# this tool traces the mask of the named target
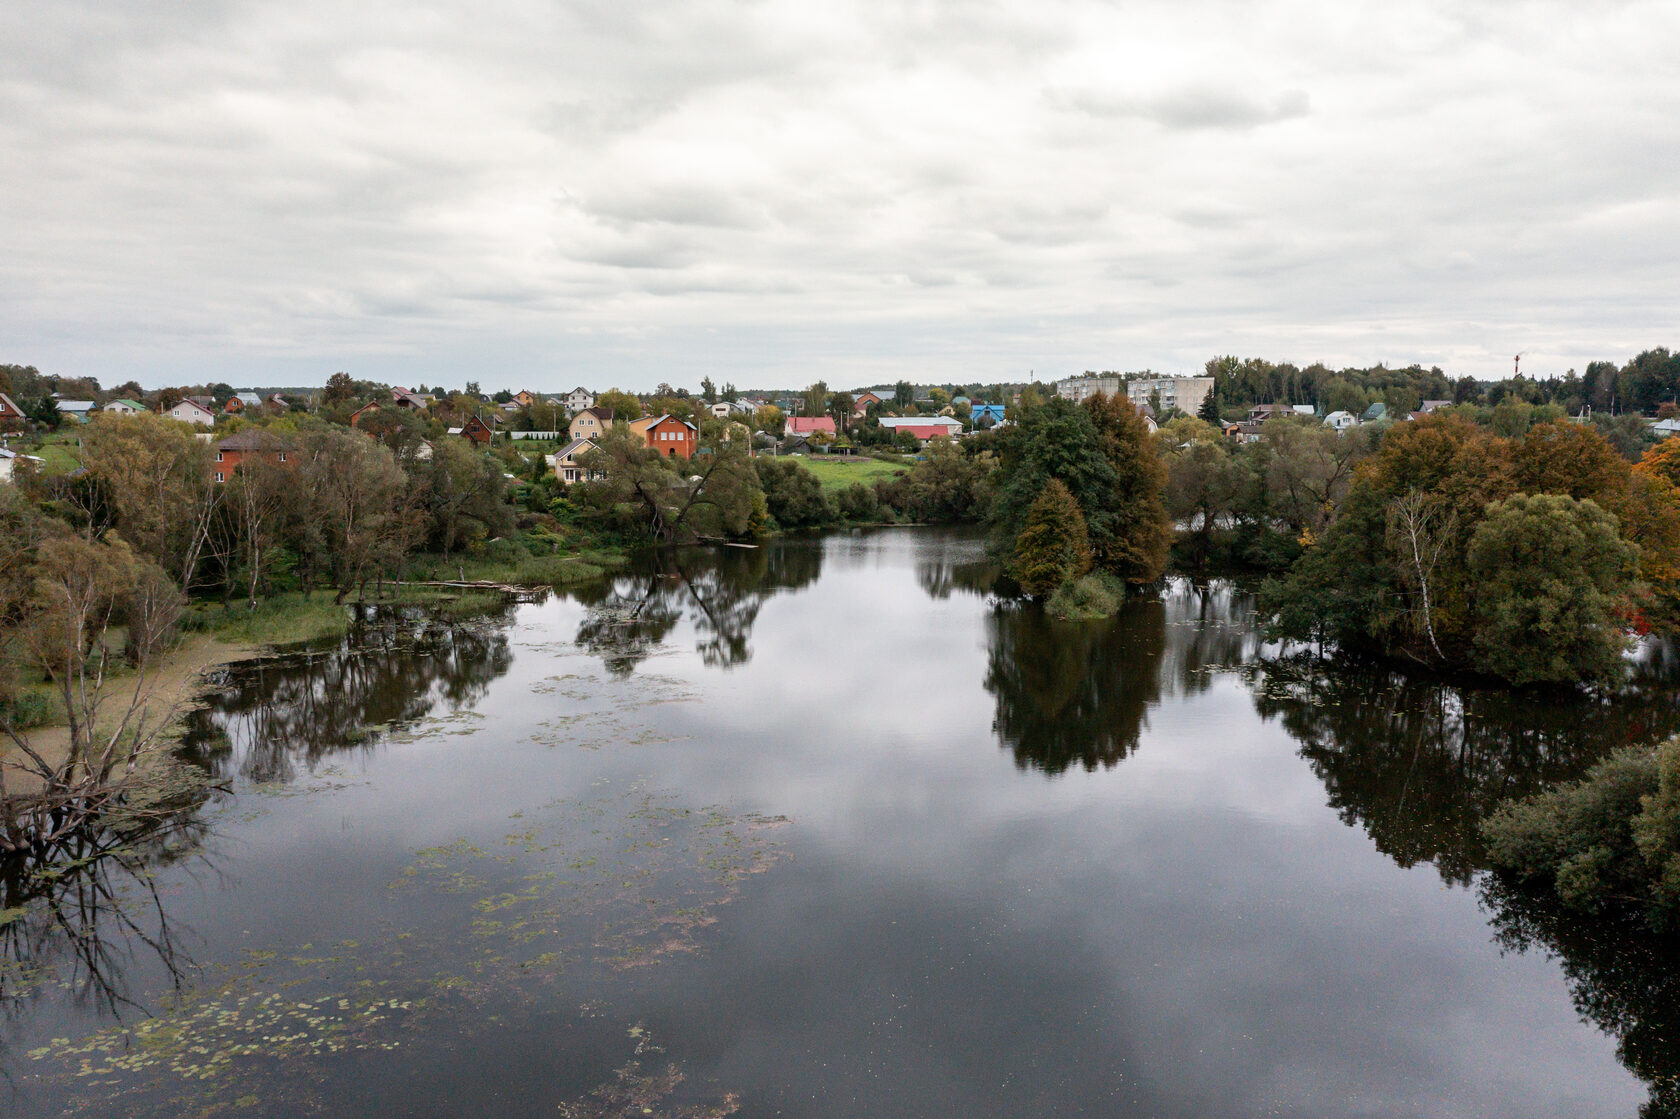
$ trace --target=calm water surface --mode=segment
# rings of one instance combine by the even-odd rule
[[[1574,775],[1612,746],[1672,734],[1680,720],[1663,665],[1646,666],[1643,687],[1612,703],[1477,692],[1263,647],[1234,588],[1176,581],[1114,622],[1065,626],[995,592],[979,541],[920,529],[777,543],[757,551],[691,552],[608,586],[463,620],[383,615],[337,646],[236,667],[197,725],[196,754],[234,790],[203,805],[187,835],[76,877],[3,930],[5,1115],[1288,1116],[1630,1117],[1668,1072],[1669,959],[1629,960],[1486,885],[1474,826],[1498,799]]]

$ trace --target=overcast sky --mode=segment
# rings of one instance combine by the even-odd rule
[[[1680,341],[1680,3],[1240,2],[613,0],[109,3],[0,4],[0,360],[141,383],[317,384],[335,370],[401,383],[651,388],[658,381],[752,385],[1051,378],[1090,368],[1195,372],[1221,352],[1329,364],[1436,363],[1456,374],[1503,376],[1520,350],[1525,372],[1549,373]]]

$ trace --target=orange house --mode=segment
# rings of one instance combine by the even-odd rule
[[[694,425],[666,413],[657,417],[649,417],[631,422],[629,427],[645,437],[648,446],[653,447],[666,457],[679,457],[686,460],[692,457],[696,448],[697,430]]]

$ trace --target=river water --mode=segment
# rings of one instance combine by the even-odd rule
[[[141,842],[20,906],[2,938],[4,1115],[1133,1116],[1630,1117],[1679,1065],[1666,1048],[1673,959],[1636,960],[1488,885],[1475,824],[1499,799],[1576,775],[1608,749],[1680,730],[1671,671],[1653,663],[1614,701],[1477,690],[1265,646],[1236,587],[1177,579],[1112,622],[1065,625],[998,593],[977,537],[904,529],[670,556],[600,587],[464,619],[385,612],[339,643],[234,667],[195,722],[194,758],[230,784],[167,841]]]

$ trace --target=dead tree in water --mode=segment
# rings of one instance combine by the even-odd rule
[[[166,733],[177,707],[159,697],[152,668],[172,636],[184,602],[175,582],[153,563],[136,559],[122,540],[91,542],[63,535],[40,542],[34,562],[34,592],[22,624],[22,649],[52,682],[57,708],[65,721],[60,742],[48,747],[40,736],[5,719],[0,725],[17,754],[0,760],[0,853],[46,852],[87,829],[120,821],[131,826],[175,811],[148,794],[157,770],[152,763],[167,747]],[[116,700],[112,677],[126,662],[135,672],[133,692],[124,700]],[[112,648],[113,629],[125,628],[122,650]]]

